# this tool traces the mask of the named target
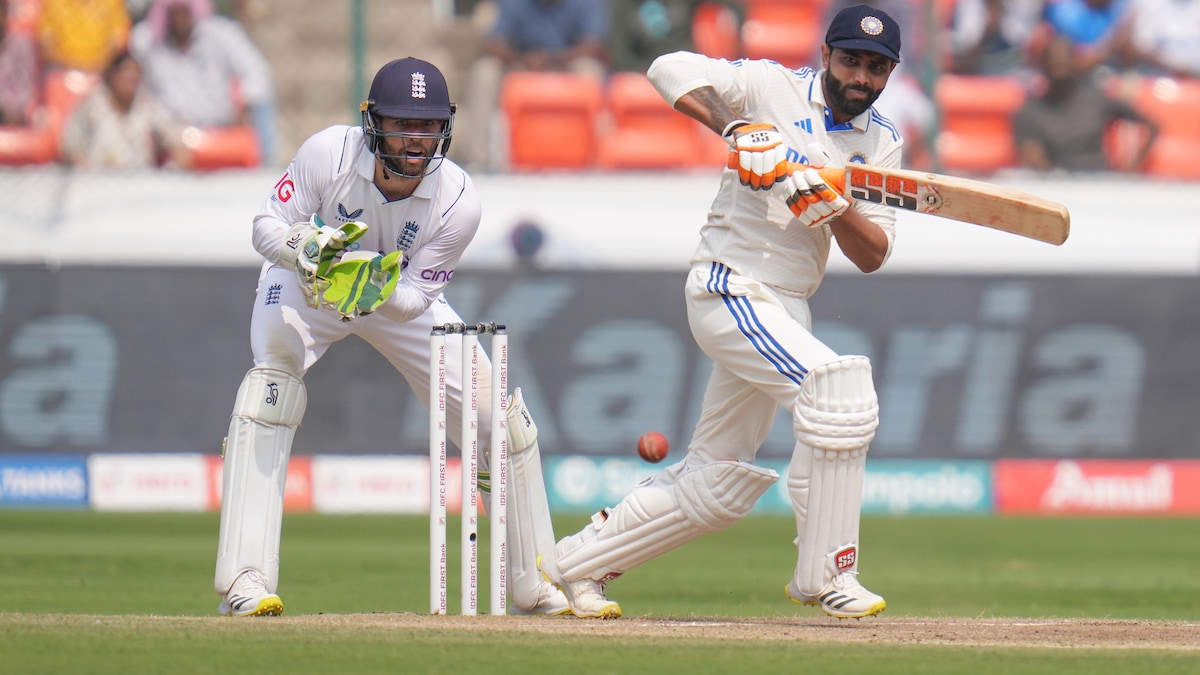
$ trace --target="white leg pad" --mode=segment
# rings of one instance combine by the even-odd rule
[[[638,486],[615,507],[593,517],[593,524],[557,543],[555,564],[562,577],[568,580],[590,579],[601,581],[614,578],[639,565],[705,534],[725,529],[745,516],[757,501],[779,478],[778,473],[745,462],[719,461],[688,470],[680,464],[665,469]]]
[[[509,546],[509,594],[513,604],[522,609],[532,609],[539,599],[539,586],[544,582],[537,566],[538,557],[553,550],[555,541],[537,440],[537,428],[523,401],[520,388],[515,388],[510,398],[507,413],[507,427],[509,442],[509,478],[507,531]]]
[[[796,519],[799,556],[794,578],[794,586],[807,595],[816,595],[838,572],[857,572],[859,527],[866,454],[878,423],[878,403],[872,380],[869,360],[860,356],[847,356],[815,368],[805,377],[794,410],[794,424],[797,443],[788,471],[787,484]]]
[[[278,582],[279,555],[285,482],[292,441],[306,409],[306,390],[300,378],[284,370],[256,367],[247,373],[238,391],[224,451],[222,502],[214,587],[223,596],[243,571],[254,568],[267,578],[269,591],[275,593]]]

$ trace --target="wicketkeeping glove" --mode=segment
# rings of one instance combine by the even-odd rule
[[[341,314],[343,321],[348,321],[360,316],[370,314],[390,298],[400,278],[402,251],[395,251],[385,256],[372,252],[353,252],[345,254],[339,261],[331,265],[326,274],[319,279],[323,304]]]
[[[296,273],[308,305],[314,308],[318,307],[321,288],[319,280],[326,275],[339,253],[366,233],[368,228],[365,224],[353,221],[345,223],[339,228],[333,228],[325,224],[318,215],[313,214],[309,221],[295,224],[288,232],[281,253],[281,262],[292,266]]]
[[[757,124],[732,122],[727,128],[725,136],[731,147],[728,159],[728,168],[737,170],[740,182],[754,190],[768,190],[777,182],[785,180],[787,176],[787,147],[783,142],[783,137],[775,126],[768,124]]]
[[[816,227],[836,217],[849,208],[850,203],[842,194],[827,184],[816,169],[810,167],[802,170],[797,169],[787,177],[789,195],[786,200],[790,210],[803,225],[810,227]]]

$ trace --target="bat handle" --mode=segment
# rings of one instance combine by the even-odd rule
[[[840,193],[845,194],[845,169],[837,167],[825,166],[816,169],[824,181]],[[790,162],[788,166],[789,172],[801,171],[811,167],[800,163]]]
[[[844,194],[846,187],[845,177],[846,171],[842,168],[826,166],[818,168],[818,172],[826,183],[834,188],[840,193]],[[796,171],[802,171],[810,166],[794,162],[789,162],[787,167],[789,174]],[[738,169],[738,163],[736,154],[730,153],[727,162],[727,167],[734,170]]]

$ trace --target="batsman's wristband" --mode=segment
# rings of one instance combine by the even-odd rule
[[[751,123],[747,120],[741,119],[735,119],[727,124],[721,134],[723,138],[728,138],[731,133],[737,128]]]

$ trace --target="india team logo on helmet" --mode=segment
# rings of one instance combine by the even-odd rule
[[[378,71],[372,82],[368,97],[360,107],[362,126],[367,144],[388,171],[402,176],[413,177],[424,175],[437,168],[449,147],[456,107],[450,100],[445,78],[437,67],[426,61],[410,57],[389,62]],[[420,155],[425,159],[421,173],[415,174],[406,173],[403,169],[406,160],[411,157],[406,144],[403,153],[388,154],[383,138],[400,138],[411,141],[433,138],[437,140],[429,154]],[[406,132],[385,132],[380,129],[380,118],[407,120],[443,121],[439,131],[432,133]]]

